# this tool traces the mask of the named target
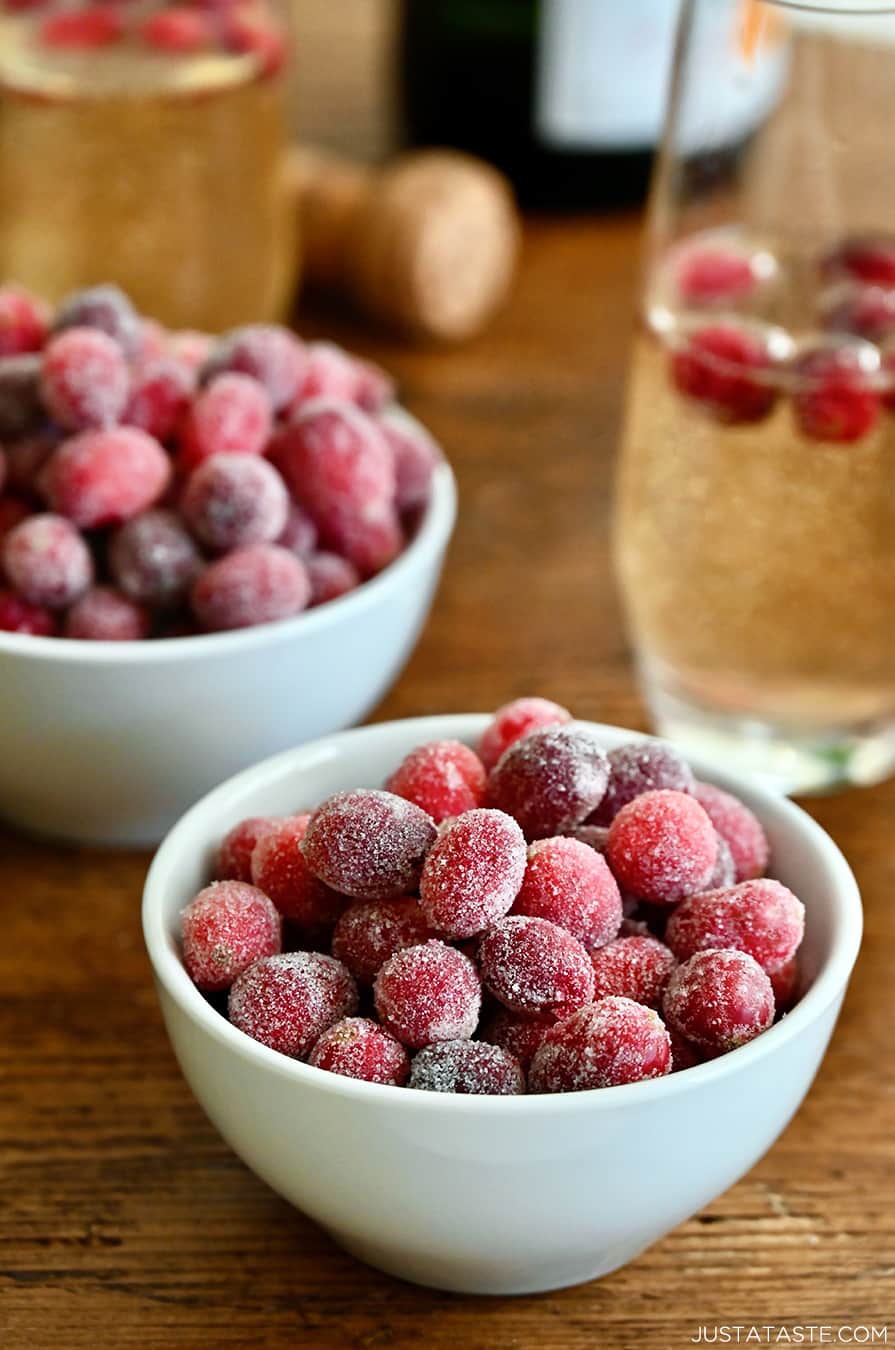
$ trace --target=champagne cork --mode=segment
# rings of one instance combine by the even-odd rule
[[[506,299],[515,271],[521,231],[512,192],[504,177],[484,162],[457,152],[434,150],[403,155],[378,170],[311,149],[290,150],[289,172],[301,220],[304,267],[310,285],[342,291],[372,315],[412,335],[458,342],[481,331]]]

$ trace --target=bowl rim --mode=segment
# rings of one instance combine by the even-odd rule
[[[464,1114],[530,1112],[563,1114],[584,1109],[612,1110],[708,1086],[748,1068],[809,1028],[845,990],[858,954],[864,924],[858,884],[842,852],[824,829],[797,804],[697,756],[686,756],[699,777],[746,797],[764,814],[776,815],[808,843],[830,873],[835,906],[833,943],[829,955],[811,985],[793,1009],[756,1039],[718,1058],[661,1078],[573,1093],[481,1096],[402,1090],[396,1098],[396,1088],[343,1077],[298,1061],[255,1041],[235,1027],[203,997],[188,976],[163,920],[168,870],[204,816],[217,814],[229,802],[239,800],[249,786],[260,787],[283,773],[339,756],[361,739],[388,739],[397,726],[422,740],[449,737],[468,741],[479,736],[494,714],[457,714],[391,720],[338,732],[270,757],[235,775],[200,799],[170,830],[155,853],[145,880],[142,909],[143,937],[157,983],[187,1017],[231,1053],[286,1080],[351,1101],[407,1102],[406,1110],[447,1110]],[[656,738],[625,728],[575,718],[612,744]]]
[[[447,546],[457,515],[457,482],[450,464],[443,458],[433,473],[430,499],[414,533],[403,552],[383,570],[347,594],[292,617],[245,628],[155,640],[95,641],[62,637],[46,637],[0,631],[0,657],[6,654],[53,661],[67,661],[77,664],[138,664],[190,659],[194,657],[235,655],[269,643],[285,642],[301,634],[310,636],[322,629],[350,619],[383,600],[412,572]]]

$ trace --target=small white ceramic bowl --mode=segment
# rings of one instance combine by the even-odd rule
[[[348,595],[289,620],[231,632],[140,642],[89,642],[0,633],[0,818],[30,832],[69,841],[121,845],[154,844],[193,801],[225,778],[263,756],[356,723],[379,701],[406,662],[429,611],[456,515],[456,485],[447,463],[436,470],[430,504],[406,552],[376,577]]]
[[[197,804],[165,839],[152,865],[144,894],[144,933],[169,1034],[185,1076],[199,1101],[231,1147],[268,1185],[327,1229],[340,1245],[371,1265],[411,1281],[460,1292],[506,1294],[534,1292],[583,1282],[621,1266],[739,1179],[778,1137],[808,1090],[832,1031],[861,940],[861,907],[855,880],[839,849],[814,821],[793,804],[694,762],[696,772],[737,793],[759,814],[771,840],[775,873],[807,902],[807,929],[802,953],[806,991],[792,1013],[752,1043],[714,1061],[660,1080],[575,1094],[504,1098],[444,1095],[355,1082],[286,1058],[234,1029],[195,989],[181,964],[178,948],[179,912],[207,879],[216,843],[230,826],[248,815],[291,812],[349,786],[378,786],[411,748],[432,738],[455,737],[474,744],[489,718],[467,715],[408,720],[351,731],[287,752],[242,773]],[[629,731],[596,726],[607,749],[635,737]]]

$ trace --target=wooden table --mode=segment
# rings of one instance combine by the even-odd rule
[[[0,1344],[9,1350],[55,1347],[317,1347],[506,1346],[566,1349],[686,1346],[700,1324],[886,1323],[895,1340],[893,1178],[895,1123],[890,985],[895,965],[894,784],[815,802],[810,809],[844,847],[858,874],[868,911],[865,945],[838,1031],[811,1096],[784,1137],[744,1181],[625,1269],[599,1283],[540,1297],[488,1300],[427,1292],[358,1265],[252,1176],[218,1138],[183,1083],[163,1031],[139,930],[139,901],[147,855],[58,850],[3,835],[3,931],[0,949]],[[569,704],[582,716],[643,726],[609,568],[607,546],[611,472],[637,268],[635,221],[531,223],[520,283],[512,305],[486,337],[458,351],[414,351],[374,339],[329,316],[308,323],[372,354],[398,372],[408,403],[440,435],[458,469],[462,508],[446,576],[426,633],[400,683],[376,714],[381,717],[489,708],[512,696],[535,691]]]

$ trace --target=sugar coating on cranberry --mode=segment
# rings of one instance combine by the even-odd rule
[[[739,882],[761,876],[766,870],[769,862],[770,848],[765,832],[760,822],[751,810],[735,796],[712,784],[697,781],[692,793],[708,815],[716,831],[726,842],[732,854],[736,872],[735,880]]]
[[[126,407],[130,392],[130,378],[124,353],[116,341],[97,329],[82,327],[69,329],[52,338],[45,349],[42,371],[42,396],[51,415],[61,426],[74,431],[95,427],[109,427],[119,421]]]
[[[429,816],[413,803],[390,792],[372,789],[357,789],[337,793],[325,800],[313,813],[301,845],[302,850],[312,872],[340,893],[359,899],[373,900],[394,898],[413,892],[418,884],[424,860],[435,839],[436,828]]]
[[[195,383],[195,376],[185,364],[165,353],[140,361],[133,371],[130,397],[122,417],[124,423],[141,429],[161,441],[167,441],[178,426],[189,405]]]
[[[480,806],[484,799],[486,783],[485,769],[475,752],[457,740],[442,740],[427,743],[412,750],[385,783],[385,789],[416,803],[438,824],[447,819]]]
[[[764,878],[745,882],[724,890],[711,891],[685,899],[673,912],[666,928],[666,941],[679,961],[684,961],[698,951],[713,948],[731,948],[748,952],[770,976],[794,957],[804,935],[804,905],[792,892],[778,881]]]
[[[546,1031],[555,1024],[555,1018],[548,1016],[527,1015],[499,1006],[487,1020],[479,1032],[480,1038],[484,1041],[501,1047],[517,1059],[526,1074],[532,1059]]]
[[[371,1019],[360,1017],[348,1017],[336,1023],[323,1033],[314,1046],[308,1060],[312,1066],[353,1079],[393,1086],[403,1086],[410,1074],[410,1061],[406,1050],[397,1039]]]
[[[682,348],[671,355],[671,373],[673,381],[680,392],[698,403],[716,419],[729,423],[749,423],[761,420],[769,413],[776,399],[777,390],[770,377],[773,364],[768,340],[751,331],[733,324],[719,322],[688,335]]]
[[[200,891],[181,914],[181,937],[183,961],[189,975],[198,988],[208,993],[228,989],[236,978],[256,960],[279,953],[281,947],[282,921],[271,901],[257,888],[238,881],[216,881]]]
[[[546,1032],[534,1057],[529,1072],[529,1091],[537,1093],[571,1092],[616,1086],[665,1076],[671,1069],[671,1050],[669,1033],[654,1010],[623,996],[607,996],[583,1007]]]
[[[310,598],[310,584],[306,570],[300,559],[287,550],[271,544],[260,544],[237,549],[213,562],[201,573],[191,589],[191,607],[202,628],[209,632],[243,628],[293,617],[306,607]]]
[[[6,577],[20,596],[31,604],[53,608],[65,608],[85,592],[92,582],[94,570],[92,557],[86,544],[75,526],[61,515],[43,513],[28,517],[10,531],[3,542],[2,561]]]
[[[47,333],[47,311],[45,305],[23,288],[15,284],[7,283],[0,287],[0,358],[39,351],[43,347]]]
[[[707,949],[696,953],[672,972],[663,999],[663,1015],[667,1023],[686,1039],[711,1054],[720,1054],[744,1044],[767,1029],[773,1022],[775,1011],[774,992],[768,975],[748,953],[729,949]]]
[[[263,831],[278,823],[280,817],[262,816],[246,818],[234,825],[224,836],[218,846],[214,867],[216,880],[235,880],[251,883],[251,859],[254,848]]]
[[[101,641],[134,641],[146,638],[150,630],[150,616],[142,605],[110,586],[97,586],[88,590],[75,601],[66,614],[64,630],[65,636],[73,639]]]
[[[52,327],[55,334],[73,328],[89,328],[97,330],[112,338],[128,356],[136,355],[140,347],[142,336],[141,321],[130,300],[118,287],[108,283],[71,293],[61,304],[55,314]]]
[[[516,821],[501,811],[476,807],[448,821],[442,827],[425,860],[420,881],[420,902],[422,910],[432,929],[448,938],[467,938],[481,932],[510,910],[522,884],[526,866],[526,849],[524,837]]]
[[[736,883],[736,865],[730,848],[725,838],[716,831],[716,838],[718,850],[715,868],[705,887],[706,891],[729,887]]]
[[[7,438],[16,438],[39,429],[46,416],[41,393],[42,357],[36,354],[24,354],[0,357],[0,435]]]
[[[135,600],[158,607],[174,604],[183,598],[204,566],[202,555],[180,517],[171,511],[156,509],[144,512],[122,525],[111,538],[108,551],[108,563],[112,576],[122,591]]]
[[[300,848],[311,814],[299,814],[273,822],[261,830],[251,857],[251,881],[268,895],[285,918],[302,927],[319,927],[334,923],[346,906],[346,899],[317,878],[310,870]]]
[[[393,503],[389,501],[371,509],[368,513],[343,522],[344,527],[334,544],[338,551],[349,560],[363,578],[375,576],[399,556],[405,546],[405,538],[400,520]]]
[[[621,808],[643,792],[660,789],[691,792],[695,781],[691,768],[684,758],[672,747],[659,741],[643,741],[620,746],[608,752],[610,775],[606,794],[589,823],[608,826]]]
[[[525,1077],[518,1060],[506,1049],[485,1042],[461,1039],[433,1044],[418,1051],[412,1062],[409,1087],[417,1090],[468,1095],[519,1095],[525,1092]]]
[[[512,915],[494,924],[480,939],[478,953],[482,981],[494,997],[505,1006],[517,1012],[562,1017],[591,1001],[594,990],[594,972],[588,952],[578,940],[556,924],[544,919]]]
[[[800,353],[794,365],[794,372],[800,384],[793,396],[793,409],[800,431],[810,439],[834,443],[852,443],[867,435],[878,420],[881,404],[871,371],[866,368],[862,344],[847,345],[838,341],[832,345]],[[871,348],[867,356],[875,360],[875,349]]]
[[[660,1009],[663,992],[676,962],[673,952],[664,944],[651,936],[622,936],[591,954],[595,977],[595,997],[623,996],[657,1010]]]
[[[774,993],[776,1009],[778,1014],[788,1011],[795,1001],[797,996],[800,978],[800,967],[798,954],[791,957],[780,969],[769,975]]]
[[[249,376],[236,373],[226,373],[215,378],[195,399],[183,423],[179,454],[180,467],[187,473],[212,456],[220,454],[263,454],[272,429],[272,411],[269,397],[259,382]]]
[[[215,455],[204,462],[191,474],[180,501],[180,510],[196,537],[210,550],[220,551],[275,541],[285,526],[288,514],[288,494],[283,480],[271,464],[257,455],[245,454]]]
[[[315,553],[317,549],[318,533],[316,527],[307,512],[297,503],[290,500],[288,508],[286,524],[277,541],[279,545],[288,549],[307,562]]]
[[[333,957],[319,953],[301,951],[269,956],[257,960],[237,978],[231,988],[228,1003],[228,1015],[232,1024],[262,1044],[294,1058],[304,1059],[321,1035],[332,1025],[356,1011],[358,998],[355,982],[347,970]]]
[[[394,457],[396,481],[396,504],[400,512],[413,512],[425,506],[429,499],[433,476],[443,457],[440,447],[424,427],[400,414],[385,412],[378,422]]]
[[[612,822],[607,848],[608,863],[620,885],[642,899],[659,904],[672,904],[705,888],[717,861],[717,841],[712,822],[695,797],[685,793],[662,789],[642,794],[624,806]]]
[[[56,634],[58,625],[55,615],[46,607],[33,605],[23,599],[10,589],[0,587],[0,631],[24,634],[35,636],[52,636]]]
[[[337,921],[332,938],[332,953],[348,968],[359,984],[370,986],[385,961],[397,951],[422,944],[432,935],[416,897],[406,897],[399,899],[356,903],[346,908]]]
[[[618,886],[602,855],[581,841],[562,836],[536,841],[528,849],[526,869],[522,884],[513,906],[513,913],[546,919],[566,929],[591,952],[615,938],[622,920],[622,902]]]
[[[63,442],[50,457],[41,474],[40,485],[52,508],[82,528],[89,529],[124,522],[152,506],[163,495],[171,476],[170,460],[158,442],[137,428],[117,427],[104,430],[86,431]]]
[[[532,731],[510,745],[490,774],[488,786],[488,803],[510,814],[517,820],[529,841],[562,834],[582,823],[599,805],[605,793],[609,776],[608,759],[595,734],[584,724],[571,723]]]
[[[487,770],[491,770],[511,744],[530,732],[545,727],[567,723],[572,720],[572,715],[567,709],[549,700],[536,697],[525,697],[511,701],[498,709],[482,735],[478,747],[478,754]]]
[[[311,586],[311,599],[310,603],[312,607],[332,601],[355,590],[361,583],[362,578],[353,563],[337,554],[321,550],[307,558],[306,565]]]
[[[226,335],[217,348],[211,353],[201,377],[203,381],[225,372],[234,372],[252,377],[263,387],[275,412],[281,412],[291,404],[305,375],[308,364],[308,352],[303,343],[287,329],[276,325],[252,324],[237,329]]]
[[[353,405],[330,399],[316,399],[302,405],[278,442],[274,458],[297,500],[305,507],[318,528],[322,545],[350,558],[362,571],[367,570],[355,555],[356,540],[370,524],[391,519],[396,489],[394,458],[377,423]]]
[[[471,1037],[477,1025],[481,1004],[481,985],[474,963],[460,951],[439,941],[431,940],[422,945],[406,948],[389,957],[376,975],[374,986],[374,1000],[377,1013],[383,1025],[405,1045],[412,1048],[421,1048],[434,1042],[447,1041]]]

